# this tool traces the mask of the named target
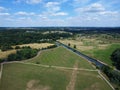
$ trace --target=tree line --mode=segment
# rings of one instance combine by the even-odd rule
[[[120,86],[120,72],[113,69],[107,66],[103,66],[101,69],[106,75],[108,77],[110,81],[111,82],[118,86]],[[120,48],[116,49],[111,55],[111,59],[112,61],[114,66],[119,70],[120,70]],[[119,87],[117,87],[114,89],[119,90]]]
[[[55,33],[52,33],[42,34],[43,31],[37,31],[31,32],[27,32],[27,30],[1,30],[0,33],[0,49],[3,51],[9,50],[13,48],[10,46],[15,45],[23,44],[36,43],[43,43],[47,42],[52,43],[57,40],[61,38],[61,37],[63,38],[67,38],[73,36],[69,33],[57,33],[59,32]]]

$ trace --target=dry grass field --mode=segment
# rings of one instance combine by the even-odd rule
[[[75,44],[77,47],[77,49],[81,51],[92,50],[96,48],[99,49],[105,49],[110,45],[108,44],[99,44],[100,41],[95,39],[81,39],[83,40],[79,39],[74,40],[70,39],[66,39],[62,40],[59,40],[60,42],[66,44],[67,46],[70,42],[70,46],[73,47]]]
[[[17,45],[21,47],[28,46],[32,47],[30,48],[38,49],[45,48],[49,46],[53,45],[55,44],[45,43],[34,43],[30,44],[27,44]],[[14,45],[14,47],[15,47],[15,46]]]
[[[0,51],[0,58],[6,58],[9,54],[16,53],[16,50],[9,50],[7,51]]]

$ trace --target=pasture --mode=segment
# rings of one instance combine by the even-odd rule
[[[69,81],[69,77],[70,73],[69,71],[59,70],[52,68],[45,68],[32,65],[28,65],[24,64],[15,63],[13,64],[8,64],[4,65],[3,75],[1,80],[0,89],[1,90],[57,90],[55,89],[60,90],[65,90],[66,86],[67,85]]]
[[[76,82],[76,89],[74,90],[112,90],[108,84],[106,84],[106,82],[99,76],[97,72],[90,72],[82,71],[78,71],[78,74],[76,75],[78,75],[76,79],[77,79]],[[82,86],[81,84],[82,82]]]
[[[82,58],[81,58],[72,52],[62,47],[57,47],[59,48],[49,49],[51,50],[46,50],[40,53],[41,54],[27,61],[19,62],[8,63],[4,64],[3,69],[2,78],[0,81],[0,90],[112,90],[108,85],[102,78],[94,67],[91,66],[93,65]],[[39,64],[37,63],[35,62],[39,62]],[[65,68],[60,68],[63,67]]]
[[[79,62],[78,63],[79,68],[94,69],[91,64],[91,63],[88,62],[84,59],[78,56],[72,52],[67,50],[67,49],[62,47],[58,47],[58,48],[51,49],[46,51],[46,50],[40,53],[40,55],[34,58],[29,60],[28,62],[33,63],[38,63],[46,65],[51,65],[49,66],[53,65],[56,66],[69,67],[73,67],[75,63],[75,62]]]

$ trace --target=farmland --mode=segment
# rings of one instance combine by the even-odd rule
[[[57,47],[57,48],[46,50],[40,53],[41,54],[37,56],[32,59],[21,62],[17,62],[9,63],[4,64],[1,82],[0,83],[0,90],[57,90],[72,90],[73,87],[73,90],[96,90],[112,90],[109,85],[105,82],[94,67],[91,66],[93,65],[82,58],[62,47]],[[40,63],[35,63],[38,62]],[[94,71],[89,71],[92,70]]]

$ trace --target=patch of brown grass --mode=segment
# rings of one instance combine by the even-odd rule
[[[45,48],[49,46],[53,45],[55,44],[45,43],[32,43],[30,44],[29,44],[17,45],[21,47],[27,46],[30,46],[31,48],[38,49]],[[14,47],[15,47],[15,46],[14,45]]]
[[[76,40],[69,39],[59,40],[59,42],[60,42],[67,45],[70,43],[70,46],[73,47],[74,47],[75,44],[77,48],[77,49],[81,51],[87,51],[92,50],[96,48],[97,49],[105,49],[110,45],[108,44],[99,44],[100,40],[92,39],[86,39],[86,38],[82,40],[77,38]],[[88,46],[84,45],[84,42],[92,42],[92,44],[90,45],[86,45]]]
[[[30,80],[27,84],[27,86],[26,90],[50,90],[50,87],[46,86],[39,85],[39,80]]]
[[[16,50],[9,50],[7,51],[0,51],[0,58],[6,58],[8,55],[14,53],[12,54],[16,53]]]
[[[89,50],[93,49],[93,46],[84,46],[82,41],[74,40],[70,40],[64,39],[66,40],[59,40],[60,42],[66,44],[67,46],[70,42],[71,47],[74,47],[75,44],[77,48],[78,49],[82,51]]]

